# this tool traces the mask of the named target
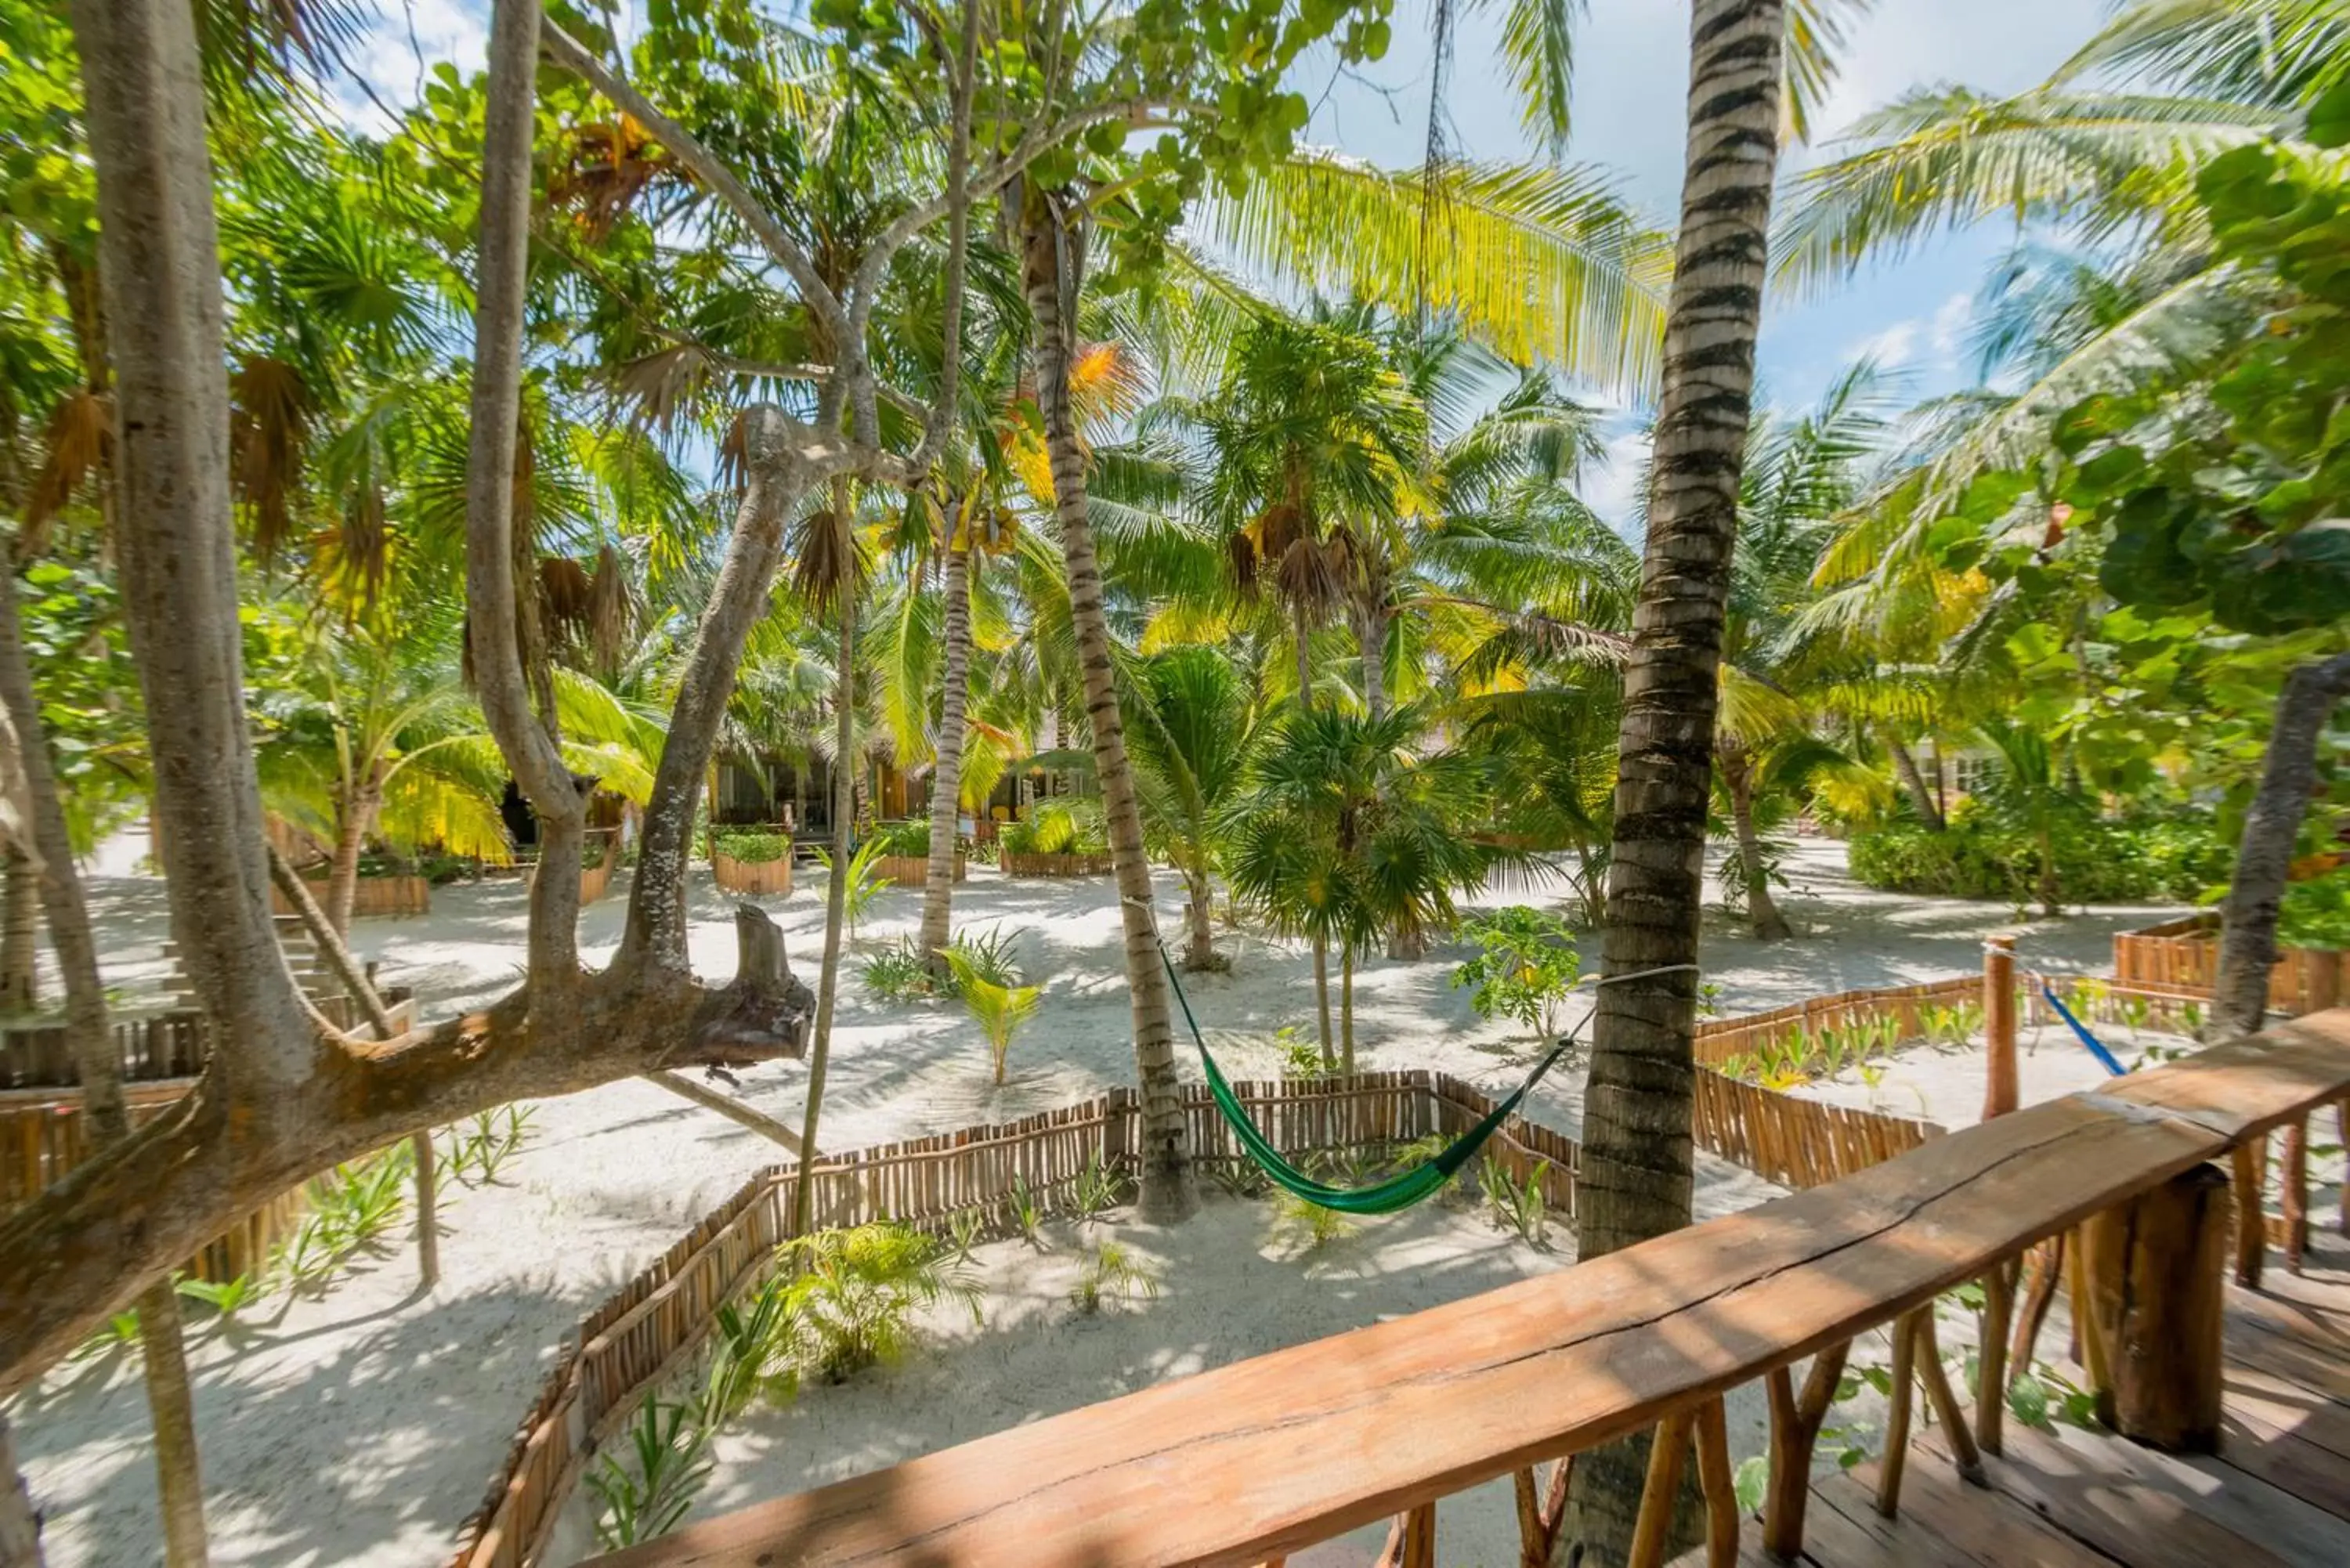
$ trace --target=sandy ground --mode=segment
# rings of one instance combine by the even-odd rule
[[[539,1106],[532,1138],[496,1188],[461,1193],[443,1210],[442,1282],[423,1297],[406,1253],[367,1263],[322,1299],[267,1303],[250,1330],[199,1336],[197,1404],[216,1563],[423,1564],[444,1557],[454,1526],[472,1510],[554,1353],[579,1315],[778,1152],[753,1133],[634,1081]],[[978,1028],[951,1007],[884,1007],[850,978],[842,1001],[822,1143],[837,1149],[1026,1114],[1131,1079],[1116,908],[1107,881],[1010,881],[978,867],[957,898],[958,927],[1015,930],[1028,977],[1047,986],[1043,1012],[1012,1049],[1010,1083],[993,1087]],[[2136,907],[2018,924],[2007,906],[1903,898],[1856,888],[1845,875],[1840,846],[1806,841],[1787,860],[1795,941],[1756,944],[1726,918],[1710,919],[1704,957],[1724,1012],[1750,1011],[1847,987],[1914,981],[1978,968],[1982,934],[2018,929],[2026,963],[2058,972],[2105,971],[2112,935],[2172,911]],[[155,1502],[135,1368],[102,1362],[65,1366],[18,1403],[18,1440],[57,1568],[157,1562]],[[1448,981],[1460,952],[1440,949],[1421,963],[1368,962],[1358,981],[1358,1056],[1367,1067],[1437,1066],[1493,1087],[1515,1081],[1529,1044],[1509,1024],[1482,1023]],[[361,922],[354,945],[436,1012],[493,997],[515,983],[526,918],[519,883],[437,888],[429,918]],[[1235,1075],[1272,1075],[1274,1029],[1312,1023],[1310,966],[1303,950],[1227,932],[1235,972],[1189,982],[1195,1008]],[[160,990],[167,921],[158,882],[130,874],[137,848],[116,848],[93,879],[109,981],[128,1005]],[[694,962],[703,975],[723,980],[733,965],[730,903],[703,880],[692,896]],[[806,978],[821,942],[821,879],[812,877],[790,898],[767,901]],[[1706,1216],[1752,1205],[1772,1190],[1744,1172],[1703,1159],[1698,1206]],[[806,1069],[783,1063],[744,1075],[743,1095],[796,1126]],[[1532,1114],[1569,1132],[1580,1127],[1580,1075],[1568,1072],[1541,1086]],[[868,948],[914,929],[919,893],[886,892],[860,934]],[[1204,1300],[1236,1301],[1203,1229],[1179,1261]],[[620,932],[623,889],[584,914],[583,950],[591,961],[608,953]],[[1207,1343],[1240,1327],[1169,1317],[1170,1345]],[[1179,929],[1180,888],[1164,874],[1158,888],[1161,929]],[[1368,1293],[1332,1293],[1361,1323],[1391,1309]],[[1234,1246],[1232,1272],[1263,1264],[1250,1247]],[[1960,1122],[1976,1089],[1933,1118]],[[1039,1389],[1037,1410],[1076,1402]],[[1488,901],[1544,901],[1540,889]]]

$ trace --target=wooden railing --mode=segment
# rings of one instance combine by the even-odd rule
[[[2037,1105],[1924,1145],[1860,1174],[1549,1275],[1054,1417],[816,1490],[766,1502],[598,1561],[612,1568],[910,1562],[1038,1568],[1263,1563],[1360,1527],[1391,1520],[1388,1563],[1434,1563],[1437,1500],[1514,1476],[1527,1562],[1546,1562],[1573,1455],[1619,1438],[1655,1433],[1631,1564],[1658,1568],[1691,1451],[1704,1491],[1711,1562],[1738,1561],[1743,1521],[1732,1484],[1721,1397],[1744,1383],[1765,1383],[1773,1421],[1762,1545],[1783,1558],[1801,1552],[1813,1448],[1855,1336],[1889,1328],[1896,1349],[1878,1507],[1897,1513],[1917,1388],[1931,1400],[1962,1474],[1980,1479],[1979,1449],[2002,1449],[2004,1400],[1960,1407],[1933,1339],[1938,1295],[1980,1280],[1987,1301],[1982,1384],[2003,1388],[2019,1272],[2027,1249],[2070,1233],[2073,1265],[2085,1270],[2084,1359],[2122,1431],[2160,1443],[2217,1439],[2220,1239],[2235,1205],[2216,1201],[2214,1160],[2350,1093],[2350,1011],[2334,1011],[2116,1083],[2109,1091]],[[2039,1325],[2027,1310],[2017,1339],[2026,1355]]]
[[[677,1374],[700,1349],[717,1309],[760,1278],[792,1231],[795,1172],[777,1166],[763,1171],[581,1324],[521,1425],[481,1507],[460,1532],[459,1568],[513,1568],[540,1561],[562,1509],[597,1448],[622,1427],[646,1395]],[[935,1230],[961,1212],[979,1211],[987,1234],[1011,1234],[1015,1189],[1048,1213],[1070,1211],[1077,1181],[1090,1169],[1126,1172],[1139,1137],[1139,1107],[1132,1090],[1118,1089],[1090,1101],[1023,1119],[825,1157],[816,1167],[813,1214],[819,1230],[889,1219]],[[1456,1136],[1491,1114],[1498,1102],[1480,1088],[1450,1075],[1417,1070],[1233,1085],[1258,1127],[1287,1155],[1396,1148],[1432,1135]],[[1700,1073],[1700,1143],[1736,1158],[1748,1149],[1769,1179],[1808,1185],[1917,1144],[1938,1128],[1775,1095]],[[1573,1219],[1579,1213],[1580,1147],[1564,1133],[1517,1115],[1500,1127],[1483,1150],[1520,1187],[1534,1179],[1549,1209]],[[1246,1158],[1203,1085],[1187,1085],[1185,1106],[1193,1159],[1206,1172],[1244,1166]]]
[[[187,1078],[201,1073],[209,1053],[201,1014],[191,1009],[175,1009],[141,1017],[115,1019],[110,1026],[123,1078],[127,1084]],[[0,1033],[0,1089],[68,1087],[78,1084],[78,1072],[72,1060],[62,1022],[47,1021],[12,1026]]]
[[[2215,913],[2203,913],[2117,935],[2113,940],[2115,979],[2120,986],[2150,985],[2209,996],[2217,980],[2220,918]],[[2290,1016],[2324,1011],[2342,1003],[2344,955],[2339,950],[2284,948],[2270,976],[2269,1008]]]

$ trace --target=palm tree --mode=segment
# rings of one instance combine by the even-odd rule
[[[1702,868],[1721,646],[1752,400],[1781,110],[1780,85],[1786,7],[1778,0],[1694,0],[1688,153],[1640,594],[1626,680],[1604,961],[1608,983],[1599,991],[1585,1127],[1586,1178],[1592,1199],[1578,1233],[1579,1255],[1593,1258],[1688,1224],[1691,1214],[1692,1060]],[[1631,1442],[1595,1451],[1578,1462],[1573,1484],[1586,1562],[1620,1563],[1629,1545],[1646,1466],[1645,1444]]]
[[[1186,1123],[1176,1074],[1169,984],[1160,970],[1149,868],[1134,774],[1127,752],[1100,569],[1088,513],[1087,459],[1071,396],[1072,325],[1083,279],[1084,234],[1066,193],[1024,180],[1011,206],[1018,215],[1024,292],[1035,324],[1031,350],[1038,403],[1050,458],[1055,518],[1065,559],[1070,612],[1123,921],[1136,1053],[1142,1096],[1139,1210],[1155,1220],[1179,1220],[1194,1205]]]
[[[1246,783],[1263,732],[1253,691],[1231,659],[1218,649],[1194,646],[1151,657],[1138,673],[1133,754],[1143,808],[1153,842],[1181,873],[1187,888],[1185,969],[1195,972],[1229,969],[1231,961],[1214,948],[1212,877],[1220,859],[1223,821]]]
[[[1265,743],[1246,793],[1233,804],[1226,828],[1230,877],[1235,897],[1284,934],[1305,938],[1313,946],[1320,1036],[1326,1063],[1354,1068],[1352,986],[1357,960],[1375,940],[1450,928],[1456,917],[1455,894],[1481,887],[1497,866],[1524,858],[1513,850],[1479,841],[1473,831],[1487,815],[1487,776],[1477,760],[1455,751],[1425,752],[1430,714],[1415,704],[1376,719],[1336,710],[1306,709],[1293,714]],[[1339,1027],[1334,1041],[1328,996],[1328,957],[1335,946],[1341,962]]]

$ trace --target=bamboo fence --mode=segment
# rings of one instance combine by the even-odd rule
[[[1760,1048],[1797,1032],[1811,1035],[1823,1029],[1845,1029],[1887,1015],[1897,1019],[1906,1039],[1925,1036],[1928,1011],[1981,1002],[1982,980],[1977,975],[1963,975],[1907,986],[1857,990],[1824,995],[1762,1012],[1700,1022],[1694,1047],[1698,1064],[1719,1069],[1736,1058],[1757,1054]]]
[[[1696,1144],[1784,1187],[1806,1189],[1838,1179],[1918,1147],[1944,1130],[1936,1125],[1779,1094],[1703,1068],[1696,1074],[1692,1129]]]
[[[2120,986],[2162,988],[2195,992],[2207,1002],[2218,978],[2219,915],[2208,912],[2116,935],[2113,941],[2115,981]],[[2341,1004],[2344,957],[2340,950],[2284,948],[2270,976],[2269,1008],[2286,1015],[2303,1015]]]
[[[0,1091],[0,1215],[5,1215],[63,1179],[92,1154],[78,1089],[42,1088]],[[299,1185],[253,1212],[210,1242],[182,1266],[189,1274],[213,1282],[224,1283],[265,1265],[276,1242],[294,1231],[307,1206]],[[126,1084],[125,1096],[134,1127],[147,1123],[187,1093],[195,1081],[185,1077]]]
[[[203,1070],[208,1053],[201,1014],[189,1009],[174,1009],[140,1017],[117,1018],[110,1024],[124,1081],[130,1083],[191,1078]],[[46,1020],[35,1024],[12,1026],[0,1033],[0,1090],[74,1086],[79,1080],[67,1044],[65,1024]]]
[[[355,881],[352,918],[403,918],[424,915],[430,912],[431,885],[424,877],[397,876],[362,876]],[[305,877],[304,880],[315,901],[323,906],[327,899],[328,882],[324,877]],[[272,912],[280,915],[293,915],[295,909],[275,885],[271,888]]]
[[[526,1568],[541,1560],[562,1511],[599,1446],[621,1429],[645,1397],[682,1370],[703,1345],[718,1309],[770,1271],[776,1250],[791,1238],[796,1176],[792,1168],[768,1167],[578,1325],[524,1420],[481,1506],[463,1529],[452,1568]],[[814,1222],[822,1230],[889,1220],[936,1230],[956,1214],[978,1210],[991,1233],[1011,1233],[1016,1190],[1045,1212],[1070,1212],[1078,1179],[1094,1169],[1130,1176],[1141,1115],[1134,1092],[1118,1088],[1097,1098],[1025,1118],[822,1158],[815,1168]],[[1451,1075],[1411,1070],[1325,1080],[1234,1084],[1233,1091],[1271,1141],[1291,1158],[1323,1151],[1391,1149],[1433,1134],[1455,1137],[1494,1111],[1495,1098]],[[1783,1096],[1703,1072],[1700,1075],[1699,1142],[1721,1154],[1771,1162],[1761,1173],[1791,1185],[1814,1185],[1915,1147],[1939,1130],[1923,1124]],[[1577,1214],[1581,1151],[1574,1138],[1521,1116],[1511,1116],[1484,1149],[1521,1186],[1535,1175],[1547,1205],[1571,1217]],[[1211,1170],[1246,1159],[1204,1085],[1187,1085],[1184,1106],[1195,1160]]]
[[[1006,849],[1000,852],[999,867],[1006,876],[1015,877],[1076,877],[1108,875],[1114,869],[1111,856],[1107,852],[1097,854],[1042,854],[1015,852]]]
[[[903,888],[920,888],[927,886],[930,861],[927,856],[901,856],[885,855],[875,858],[876,875],[880,881]],[[958,884],[965,882],[968,873],[968,855],[960,849],[953,855],[951,881]]]

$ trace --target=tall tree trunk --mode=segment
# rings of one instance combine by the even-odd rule
[[[1887,728],[1883,732],[1885,741],[1904,786],[1921,822],[1930,830],[1938,833],[1945,830],[1947,824],[1934,792],[1929,788],[1914,755],[1899,736]]]
[[[2222,910],[2223,922],[2213,1001],[2212,1037],[2220,1042],[2259,1031],[2263,1023],[2272,969],[2280,956],[2276,940],[2281,904],[2302,822],[2317,782],[2318,745],[2334,708],[2350,697],[2350,653],[2298,666],[2288,675],[2277,702],[2262,777],[2244,821],[2233,877]]]
[[[476,691],[486,723],[537,821],[539,855],[531,885],[528,953],[534,1010],[559,1027],[579,972],[577,940],[584,805],[546,721],[552,709],[532,711],[532,679],[545,668],[525,642],[538,589],[529,537],[515,517],[523,410],[521,391],[540,11],[539,0],[499,0],[494,5],[483,169],[466,495],[467,629]],[[650,832],[641,860],[650,867],[682,851],[682,842],[656,846]]]
[[[1313,694],[1314,678],[1311,646],[1311,629],[1307,609],[1301,604],[1292,607],[1292,629],[1298,689],[1298,701],[1301,711],[1311,711],[1315,706]]]
[[[1748,918],[1753,936],[1765,941],[1791,939],[1794,930],[1777,907],[1770,890],[1768,871],[1762,857],[1762,844],[1755,827],[1753,807],[1753,771],[1751,763],[1742,759],[1733,769],[1726,768]]]
[[[372,765],[368,778],[346,792],[339,805],[337,836],[324,913],[336,934],[348,937],[354,910],[360,858],[380,808],[382,794],[382,769],[380,763]]]
[[[42,1568],[43,1557],[39,1542],[39,1524],[16,1463],[12,1433],[5,1409],[0,1409],[0,1568]]]
[[[1318,1029],[1318,1041],[1323,1066],[1334,1069],[1337,1062],[1335,1043],[1328,979],[1328,951],[1326,939],[1317,935],[1312,941],[1312,950]]]
[[[39,861],[39,888],[66,989],[66,1038],[81,1086],[85,1121],[95,1147],[103,1149],[127,1140],[132,1131],[107,1012],[94,930],[75,862],[25,652],[11,564],[0,545],[0,699],[18,743],[35,852]],[[168,1273],[154,1277],[138,1297],[140,1340],[154,1438],[160,1498],[169,1568],[202,1568],[207,1560],[201,1474],[177,1293]]]
[[[1154,1222],[1186,1217],[1197,1202],[1188,1150],[1188,1130],[1176,1069],[1168,982],[1161,965],[1139,799],[1124,741],[1100,575],[1089,523],[1085,454],[1076,428],[1068,387],[1071,319],[1082,272],[1076,237],[1066,233],[1046,194],[1022,182],[1024,286],[1035,324],[1035,372],[1055,488],[1055,514],[1063,546],[1075,632],[1122,918],[1136,1056],[1141,1093],[1139,1211]]]
[[[932,783],[930,851],[920,943],[934,975],[946,972],[942,951],[951,940],[953,858],[959,820],[962,764],[967,739],[968,669],[971,648],[971,560],[968,548],[950,541],[945,563],[943,618],[945,674],[941,717]]]
[[[809,1074],[801,1134],[801,1178],[795,1188],[795,1235],[810,1232],[813,1216],[813,1184],[806,1177],[818,1156],[817,1134],[836,1009],[844,939],[854,821],[854,768],[848,764],[855,717],[856,690],[855,659],[859,584],[857,579],[849,480],[837,475],[831,481],[831,523],[843,535],[837,556],[847,576],[834,589],[839,625],[836,692],[836,763],[832,771],[831,871],[827,878],[826,927],[816,1014],[808,1050]]]
[[[1340,1058],[1343,1071],[1350,1075],[1356,1071],[1354,1017],[1354,987],[1356,966],[1356,949],[1350,940],[1342,946],[1340,1016],[1341,1023],[1341,1048]]]
[[[38,1006],[37,965],[40,890],[32,856],[13,841],[0,845],[0,860],[5,860],[5,888],[0,894],[5,909],[0,909],[0,1013],[32,1011]]]
[[[1185,870],[1187,902],[1186,908],[1187,944],[1183,968],[1191,972],[1219,971],[1230,969],[1229,961],[1215,950],[1212,919],[1212,886],[1203,856],[1194,860]]]
[[[1688,155],[1653,460],[1651,501],[1631,659],[1626,673],[1604,957],[1607,977],[1673,971],[1600,989],[1585,1120],[1584,1211],[1578,1254],[1594,1258],[1684,1226],[1691,1219],[1693,1052],[1698,977],[1698,950],[1720,659],[1768,249],[1769,212],[1775,169],[1784,16],[1783,0],[1693,0]],[[1635,1438],[1583,1455],[1573,1476],[1574,1521],[1562,1540],[1580,1542],[1584,1568],[1617,1568],[1627,1558],[1645,1472],[1647,1440]]]
[[[244,695],[236,558],[232,525],[223,302],[201,64],[191,7],[175,0],[75,0],[70,14],[84,80],[88,137],[96,177],[99,277],[115,382],[120,601],[141,685],[174,940],[210,1023],[239,1039],[238,1059],[265,1125],[271,1088],[302,1084],[315,1067],[316,1039],[276,942],[264,857],[265,826]]]
[[[1366,710],[1373,723],[1384,720],[1390,707],[1386,677],[1386,654],[1390,618],[1383,598],[1362,605],[1358,618],[1358,639],[1362,665],[1362,676]]]

